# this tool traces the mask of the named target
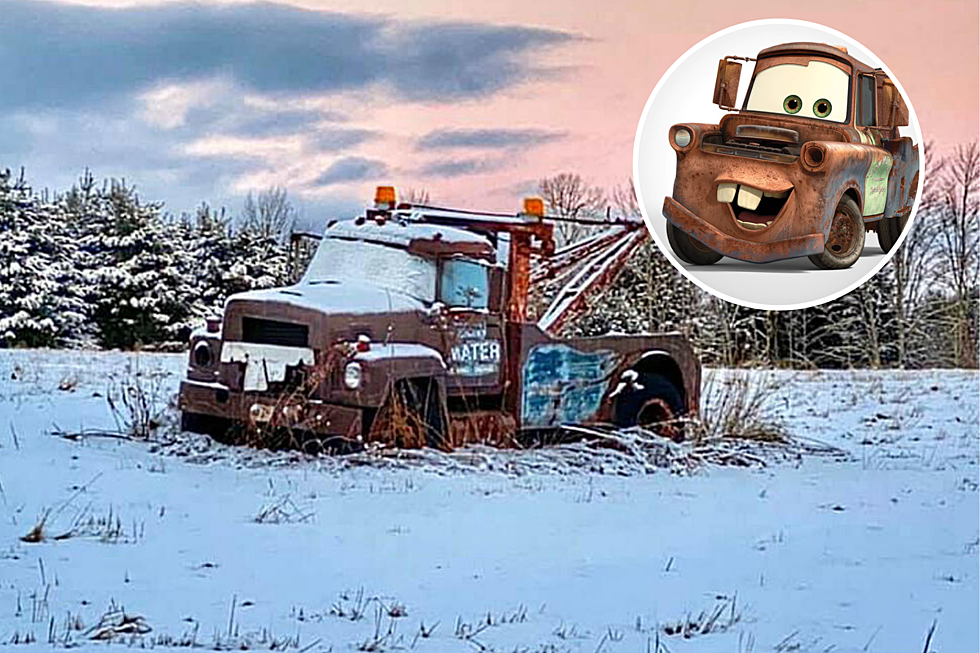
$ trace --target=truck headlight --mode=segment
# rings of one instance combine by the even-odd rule
[[[348,389],[355,390],[361,386],[362,380],[362,369],[360,364],[356,362],[349,362],[344,369],[344,384]]]
[[[828,150],[823,144],[816,142],[809,142],[804,144],[801,151],[800,159],[804,169],[813,172],[820,170],[826,162],[828,157]]]
[[[674,134],[674,143],[680,148],[686,148],[691,142],[693,134],[685,128],[678,128]]]
[[[209,368],[213,362],[213,357],[211,349],[208,343],[204,341],[200,341],[193,347],[193,361],[196,366],[204,368]]]

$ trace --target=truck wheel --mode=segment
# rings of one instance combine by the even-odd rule
[[[837,207],[824,250],[821,254],[810,255],[809,259],[818,267],[822,269],[843,269],[852,266],[862,254],[864,247],[866,234],[863,217],[857,204],[852,198],[845,196],[840,201]]]
[[[668,240],[672,249],[684,262],[695,265],[712,265],[724,257],[720,254],[715,252],[699,241],[695,239],[668,222],[667,227]]]
[[[445,421],[440,398],[438,384],[434,381],[426,379],[410,379],[395,381],[390,391],[387,399],[372,423],[370,439],[385,441],[398,448],[444,447],[445,441]]]
[[[226,444],[237,444],[233,425],[230,420],[210,415],[181,411],[181,431],[197,433],[211,436],[214,440]]]
[[[682,417],[686,412],[682,391],[665,375],[656,373],[640,373],[631,388],[624,389],[623,393],[617,398],[613,412],[615,426],[622,428],[641,426],[645,427],[662,424],[657,430],[663,434],[676,439],[683,438],[683,431],[673,424],[663,424]]]

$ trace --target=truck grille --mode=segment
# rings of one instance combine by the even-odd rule
[[[242,317],[242,341],[261,344],[301,347],[307,347],[309,340],[309,329],[307,325],[248,317]]]
[[[706,142],[702,143],[701,149],[706,152],[756,159],[774,161],[781,163],[793,163],[797,161],[798,154],[789,153],[786,148],[780,149],[757,146],[748,146],[744,144],[736,144],[730,141],[724,145]]]

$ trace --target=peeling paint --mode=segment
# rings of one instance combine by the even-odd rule
[[[223,343],[221,354],[221,363],[245,363],[243,387],[244,391],[267,391],[269,383],[281,382],[285,380],[286,368],[301,365],[314,365],[314,353],[312,349],[274,345],[227,341]]]
[[[583,352],[563,344],[538,345],[530,350],[523,367],[522,380],[522,415],[524,425],[530,427],[556,426],[560,424],[588,422],[600,408],[601,401],[609,384],[611,375],[617,364],[617,357],[614,352],[606,350]]]

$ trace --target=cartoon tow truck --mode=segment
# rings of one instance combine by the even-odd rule
[[[895,246],[910,216],[919,183],[919,150],[909,137],[900,135],[899,128],[909,124],[909,111],[896,86],[881,69],[874,69],[848,55],[845,48],[818,43],[799,42],[779,45],[762,50],[756,59],[730,56],[719,62],[713,102],[728,112],[717,125],[692,123],[673,125],[667,134],[677,159],[673,196],[665,198],[663,207],[669,243],[678,257],[688,264],[711,265],[725,256],[757,264],[807,255],[819,269],[840,269],[852,266],[864,251],[866,231],[875,231],[885,252]],[[742,110],[735,110],[742,61],[756,61]]]

